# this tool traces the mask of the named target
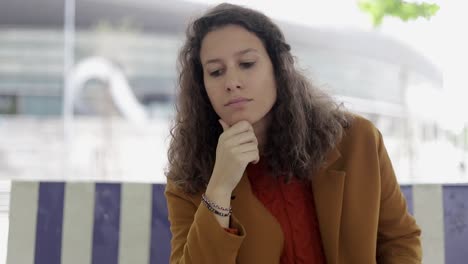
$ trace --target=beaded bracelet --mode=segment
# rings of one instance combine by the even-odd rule
[[[202,199],[212,207],[222,211],[231,212],[232,212],[232,208],[231,207],[229,208],[225,208],[218,205],[208,199],[205,194],[202,194]]]
[[[232,213],[230,210],[228,213],[224,213],[217,210],[210,205],[206,200],[202,199],[203,204],[212,212],[218,215],[223,217],[227,217],[231,215]]]

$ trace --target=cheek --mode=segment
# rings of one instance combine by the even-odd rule
[[[265,102],[274,101],[276,101],[277,93],[276,81],[272,73],[271,72],[267,72],[263,74],[263,78],[256,78],[256,82],[255,87],[258,87],[257,92],[258,96],[264,98]]]
[[[208,96],[210,102],[214,110],[219,114],[220,109],[221,111],[222,101],[219,94],[217,93],[215,88],[211,87],[209,87],[205,89],[205,90]]]

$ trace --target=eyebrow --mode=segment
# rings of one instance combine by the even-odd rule
[[[250,52],[259,52],[256,49],[252,48],[247,48],[247,49],[239,51],[234,54],[235,56],[239,56]],[[207,60],[204,64],[206,65],[207,64],[220,62],[221,60],[222,59],[213,59]]]

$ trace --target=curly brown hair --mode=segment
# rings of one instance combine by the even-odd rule
[[[238,25],[255,34],[262,42],[272,62],[277,86],[277,99],[272,109],[272,123],[267,132],[268,138],[260,158],[265,160],[274,177],[285,174],[288,181],[293,175],[300,179],[310,179],[323,163],[327,154],[337,143],[352,120],[352,115],[346,111],[328,95],[313,86],[310,82],[295,66],[293,57],[281,31],[268,17],[258,11],[231,4],[219,4],[189,25],[186,32],[186,41],[180,52],[178,60],[179,79],[176,107],[176,116],[171,129],[171,140],[168,152],[168,167],[166,173],[167,178],[189,194],[200,192],[207,186],[213,170],[218,139],[223,130],[218,122],[219,118],[213,108],[207,95],[204,85],[202,65],[200,59],[200,50],[203,38],[211,31],[229,25]]]

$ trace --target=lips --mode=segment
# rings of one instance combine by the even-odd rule
[[[241,97],[239,98],[232,99],[226,104],[225,105],[225,106],[229,106],[230,105],[239,103],[244,102],[252,101],[252,99],[250,99]]]

